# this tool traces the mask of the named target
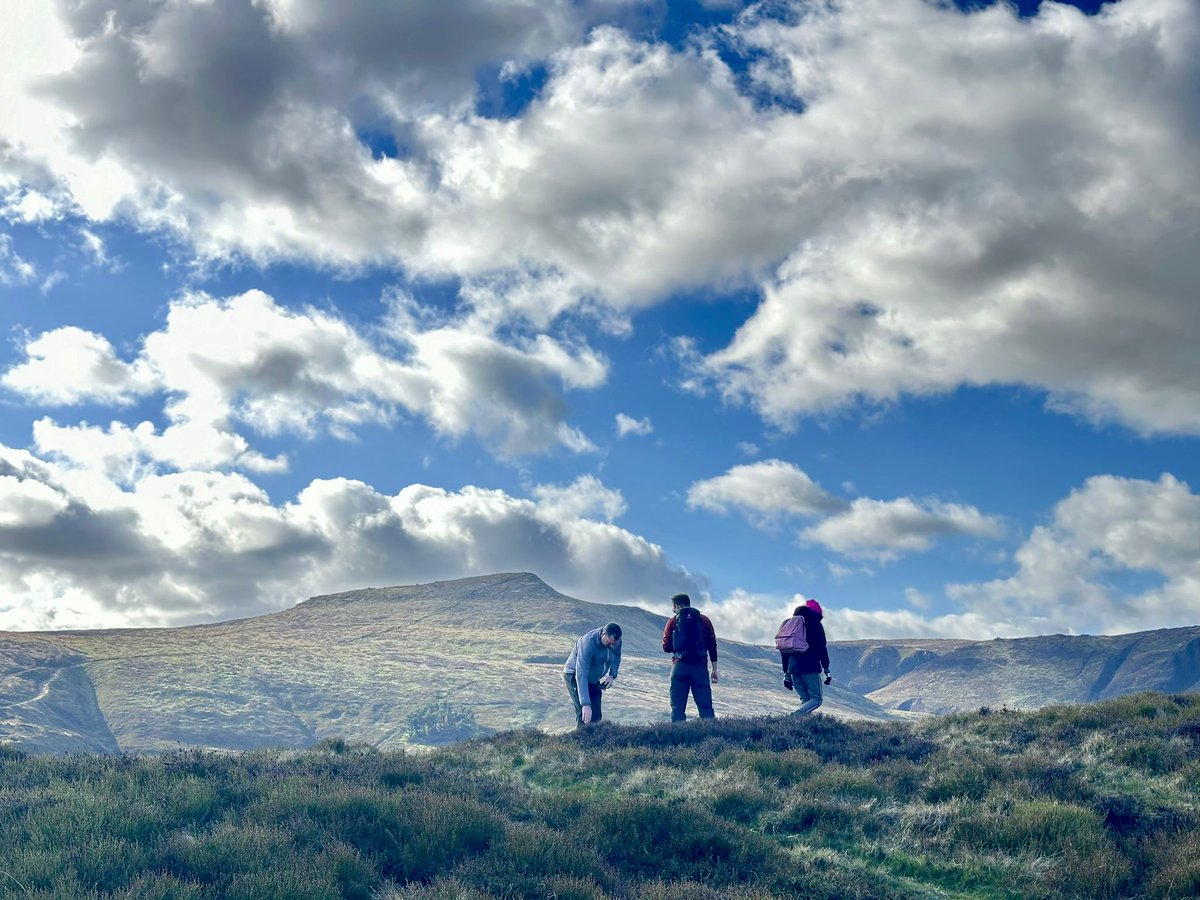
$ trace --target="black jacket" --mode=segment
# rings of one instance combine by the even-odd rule
[[[799,613],[805,617],[806,636],[809,648],[801,653],[789,654],[788,671],[798,674],[816,673],[829,668],[829,661],[826,636],[821,622],[822,616],[808,607],[803,607]]]

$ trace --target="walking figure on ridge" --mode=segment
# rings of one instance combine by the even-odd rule
[[[674,616],[667,621],[663,635],[662,647],[664,652],[672,654],[672,670],[670,684],[671,717],[673,722],[685,721],[689,690],[693,698],[700,718],[714,718],[711,684],[719,681],[717,660],[718,654],[715,631],[710,620],[693,608],[688,594],[680,593],[671,598]],[[711,683],[707,664],[711,657]]]
[[[796,607],[793,616],[783,622],[776,636],[776,646],[781,654],[781,663],[784,674],[784,687],[789,690],[795,689],[804,702],[792,715],[801,716],[809,714],[822,705],[823,699],[822,681],[820,673],[824,671],[824,685],[831,683],[826,635],[822,623],[823,611],[816,599],[810,599],[804,604]]]

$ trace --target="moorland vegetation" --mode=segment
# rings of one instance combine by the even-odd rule
[[[726,719],[678,725],[604,725],[565,736],[518,730],[429,752],[385,752],[334,738],[306,751],[217,752],[186,749],[153,756],[33,755],[0,745],[0,897],[202,900],[206,898],[359,898],[431,900],[509,898],[704,900],[708,898],[929,898],[1188,897],[1200,895],[1200,695],[1138,694],[1094,705],[1062,705],[1029,712],[988,709],[907,723],[847,722],[830,717]]]

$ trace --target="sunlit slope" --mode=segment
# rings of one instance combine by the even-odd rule
[[[117,749],[136,752],[172,749],[182,745],[235,749],[309,746],[325,737],[340,737],[386,747],[407,744],[435,745],[516,727],[567,728],[574,722],[561,677],[562,663],[578,633],[611,620],[625,629],[623,667],[617,686],[606,697],[605,714],[613,720],[634,724],[666,718],[669,659],[660,651],[664,617],[636,608],[588,603],[562,595],[531,574],[504,574],[422,585],[362,590],[315,598],[280,613],[220,624],[179,628],[2,635],[0,648],[12,662],[6,676],[41,653],[44,694],[26,685],[21,696],[32,703],[13,708],[0,736],[34,750]],[[798,702],[782,688],[776,654],[765,649],[721,641],[722,680],[714,692],[717,715],[768,715],[790,712]],[[82,711],[82,696],[93,690],[92,715],[59,716],[59,728],[32,732],[26,722],[59,700],[60,686]],[[825,711],[848,717],[882,718],[891,715],[859,695],[839,688],[830,691]],[[69,665],[86,677],[79,684],[55,674]]]

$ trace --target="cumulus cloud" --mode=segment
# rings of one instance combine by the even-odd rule
[[[582,476],[568,486],[541,485],[535,488],[533,493],[542,511],[562,520],[600,516],[609,523],[627,511],[625,501],[620,492],[605,487],[601,481],[593,476]]]
[[[985,515],[973,507],[936,501],[918,501],[908,498],[886,501],[858,497],[843,511],[827,518],[802,532],[800,537],[806,541],[821,544],[840,553],[873,557],[883,560],[892,559],[904,552],[921,552],[929,549],[938,537],[963,536],[994,539],[1003,536],[1003,526],[997,518]]]
[[[1,168],[50,176],[20,203],[40,217],[47,198],[100,220],[121,213],[145,228],[168,230],[209,258],[289,259],[348,268],[379,263],[479,282],[478,299],[495,316],[529,316],[542,324],[570,309],[623,310],[660,302],[680,287],[762,282],[762,303],[728,346],[698,360],[696,378],[786,428],[800,415],[970,385],[1023,384],[1045,391],[1053,408],[1151,433],[1200,433],[1200,382],[1190,356],[1200,324],[1194,297],[1200,180],[1193,86],[1200,75],[1200,10],[1192,0],[1123,0],[1092,16],[1049,2],[1033,18],[1019,19],[1005,3],[964,15],[952,5],[903,0],[818,4],[758,4],[680,47],[638,40],[620,28],[620,3],[359,3],[351,11],[315,0],[219,1],[200,4],[63,5],[72,51],[47,54],[58,67],[15,65],[0,93],[23,103],[21,116],[0,118],[0,138],[14,148]],[[497,119],[476,112],[476,73],[490,65],[505,74],[543,66],[546,81],[516,117]],[[51,12],[22,3],[20,33],[50,33]],[[744,76],[725,63],[722,52],[750,61]]]
[[[719,638],[773,646],[774,636],[782,621],[791,616],[796,606],[804,603],[808,599],[798,594],[788,598],[759,594],[743,590],[735,590],[722,600],[703,606],[702,611],[712,621]]]
[[[164,407],[152,421],[65,424],[47,417],[34,424],[35,474],[0,473],[15,558],[110,535],[99,580],[139,584],[113,621],[167,620],[213,596],[173,556],[205,513],[184,498],[208,496],[214,534],[236,507],[240,546],[330,561],[329,580],[386,570],[384,548],[428,554],[427,572],[473,560],[464,542],[447,557],[421,527],[374,530],[392,517],[502,543],[484,524],[510,515],[519,546],[552,534],[577,571],[654,567],[661,550],[612,524],[625,505],[618,494],[586,480],[533,492],[532,499],[414,487],[402,503],[355,482],[317,482],[291,505],[274,508],[245,477],[211,470],[276,471],[288,463],[253,446],[255,435],[353,435],[363,424],[415,417],[449,440],[473,435],[507,456],[593,445],[570,421],[566,396],[604,384],[609,363],[563,322],[628,335],[642,307],[758,284],[759,305],[728,345],[715,351],[694,337],[675,340],[687,387],[715,391],[787,429],[803,416],[969,386],[1023,384],[1046,393],[1050,408],[1145,433],[1200,433],[1200,370],[1196,366],[1200,133],[1195,126],[1195,85],[1200,79],[1200,7],[1192,0],[1121,0],[1092,17],[1053,2],[1023,21],[1004,3],[970,13],[922,0],[755,4],[722,29],[697,30],[680,47],[637,38],[622,28],[622,0],[335,4],[316,0],[49,3],[15,0],[0,38],[0,218],[26,226],[70,220],[94,265],[112,263],[98,226],[111,221],[167,236],[189,264],[292,261],[354,272],[376,264],[459,286],[457,313],[437,316],[398,296],[389,323],[369,332],[323,310],[293,310],[258,292],[220,299],[196,293],[171,304],[161,328],[131,349],[76,327],[24,339],[25,358],[3,374],[5,389],[34,403]],[[1195,596],[1196,572],[1138,529],[1126,507],[1164,516],[1163,527],[1189,522],[1190,490],[1161,482],[1090,482],[1028,538],[1012,578],[952,589],[966,611],[929,622],[908,611],[843,619],[853,634],[877,626],[945,636],[1004,621],[992,608],[1066,624],[1055,599],[1110,628],[1131,609],[1104,576],[1158,578],[1132,611],[1155,622],[1175,621]],[[760,526],[807,518],[804,539],[848,555],[879,560],[924,549],[941,536],[996,537],[999,522],[975,509],[930,498],[842,500],[791,465],[771,459],[692,485],[691,508],[743,514]],[[9,567],[20,597],[54,597],[63,618],[118,605],[57,563]],[[58,275],[0,231],[0,285],[53,284]],[[502,117],[482,114],[481,71],[502,84],[536,72],[528,104]],[[1114,530],[1103,535],[1072,517],[1083,497]],[[178,562],[143,613],[149,575],[162,559]],[[358,522],[353,553],[329,535]],[[140,525],[153,508],[162,532]],[[627,435],[650,423],[626,417]],[[191,510],[172,526],[169,507]]]
[[[837,597],[820,601],[824,612],[823,622],[829,641],[900,639],[930,639],[977,640],[983,637],[1017,637],[1032,633],[1024,622],[1005,620],[982,609],[935,615],[924,614],[920,606],[916,609],[878,609],[866,610],[855,608],[852,600],[846,605]],[[738,589],[723,598],[703,606],[702,610],[713,622],[719,637],[771,647],[779,624],[809,598],[799,592],[788,597],[773,594],[764,594]]]
[[[510,345],[464,321],[421,323],[411,309],[393,316],[386,339],[373,342],[336,315],[316,310],[291,311],[258,290],[220,300],[197,292],[171,304],[163,328],[146,336],[135,359],[125,363],[104,337],[67,326],[26,341],[27,361],[13,366],[0,379],[5,387],[31,401],[65,404],[96,402],[121,404],[151,395],[163,394],[168,425],[160,430],[154,423],[66,426],[44,418],[34,428],[38,448],[115,474],[142,461],[181,469],[238,466],[259,471],[282,468],[287,460],[262,456],[237,429],[241,425],[262,435],[328,433],[347,438],[363,423],[389,421],[400,411],[424,417],[436,431],[455,439],[471,433],[497,445],[508,456],[540,452],[557,445],[579,452],[592,448],[586,436],[566,423],[565,389],[597,387],[607,376],[607,363],[587,347],[570,347],[542,333]]]
[[[429,399],[415,400],[409,407],[425,413],[438,430],[454,438],[471,432],[496,441],[505,455],[518,455],[542,451],[557,444],[579,453],[594,448],[584,433],[566,423],[567,407],[563,394],[565,387],[594,388],[607,378],[607,362],[587,347],[569,348],[547,335],[538,335],[521,347],[513,347],[488,334],[476,333],[471,327],[451,325],[404,337],[412,350],[413,372],[428,384]]]
[[[904,590],[904,602],[891,609],[860,609],[850,600],[821,598],[831,640],[899,638],[979,639],[1057,633],[1119,633],[1194,625],[1200,605],[1200,496],[1176,477],[1165,473],[1156,482],[1108,475],[1092,477],[1055,506],[1049,523],[1034,528],[1014,556],[1015,571],[1011,576],[979,583],[954,583],[945,589],[954,609],[934,615],[934,598],[913,587]],[[768,645],[780,620],[806,598],[801,593],[788,598],[736,590],[707,609],[722,636]],[[958,526],[990,536],[991,525],[959,510],[950,515],[944,508],[939,512]],[[847,515],[880,516],[875,526],[887,529],[896,505],[868,503],[869,513],[850,511]],[[876,535],[851,543],[867,546],[910,542],[901,526],[901,537]],[[927,511],[899,503],[902,519],[915,515],[923,522]]]
[[[5,195],[3,203],[0,207],[0,215],[12,222],[24,224],[39,223],[55,217],[57,213],[56,205],[53,200],[35,189],[27,189],[11,190]]]
[[[631,417],[624,413],[617,413],[616,418],[616,428],[619,436],[625,437],[631,434],[639,436],[646,436],[654,432],[653,425],[649,417],[638,419]]]
[[[1004,533],[999,519],[985,515],[973,506],[907,498],[886,501],[858,498],[848,502],[825,491],[797,466],[777,459],[759,462],[735,466],[723,475],[694,483],[688,491],[688,507],[724,513],[736,509],[757,527],[772,527],[785,518],[814,518],[820,520],[800,532],[801,542],[820,544],[844,555],[874,558],[885,562],[905,553],[927,551],[938,537],[965,536],[996,539]],[[848,570],[841,568],[831,571],[834,576],[844,575]]]
[[[30,481],[9,475],[0,475],[0,528],[18,525],[43,526],[51,522],[67,508],[67,502],[62,494],[42,482]]]
[[[1020,623],[1002,622],[979,612],[955,613],[929,617],[911,610],[862,610],[842,605],[835,600],[821,600],[828,639],[832,641],[875,640],[891,638],[978,639],[982,636],[1019,636],[1030,633],[1020,627]],[[705,606],[702,611],[711,618],[719,637],[771,647],[779,624],[809,598],[799,592],[788,597],[735,590],[723,599]]]
[[[41,335],[23,344],[27,361],[14,366],[0,377],[0,384],[30,400],[53,405],[71,405],[91,399],[111,404],[126,404],[157,386],[157,379],[147,363],[129,365],[120,360],[111,344],[102,336],[69,325]]]
[[[728,346],[708,356],[700,367],[728,397],[748,401],[773,422],[788,428],[798,415],[952,389],[960,384],[1023,384],[1047,390],[1052,406],[1101,422],[1119,421],[1143,433],[1200,433],[1200,371],[1190,361],[1200,319],[1193,288],[1199,274],[1192,236],[1200,225],[1200,171],[1190,162],[1200,151],[1200,136],[1192,125],[1195,83],[1200,74],[1200,8],[1187,0],[1126,0],[1089,17],[1066,5],[1044,4],[1038,17],[1019,21],[1003,3],[967,16],[935,3],[878,1],[810,7],[790,21],[748,15],[738,35],[773,61],[771,86],[803,101],[807,110],[774,130],[775,147],[797,161],[788,199],[810,212],[810,227],[792,233],[802,239],[763,290],[761,306]]]
[[[970,640],[1027,636],[1037,632],[1026,623],[1005,620],[985,611],[958,612],[928,617],[910,609],[863,610],[851,607],[843,608],[824,603],[826,610],[826,625],[830,640],[867,640],[880,638]]]
[[[569,595],[602,602],[647,603],[683,586],[700,594],[705,583],[667,560],[661,548],[593,514],[611,517],[624,508],[620,495],[591,478],[564,486],[538,486],[532,500],[471,486],[452,491],[416,483],[388,496],[361,482],[345,479],[315,480],[290,501],[277,506],[245,476],[234,473],[188,472],[147,476],[127,487],[8,448],[0,450],[0,579],[7,602],[0,614],[0,627],[19,629],[175,625],[263,613],[285,607],[310,595],[364,586],[409,583],[510,570],[532,570]]]
[[[68,17],[80,54],[38,91],[46,121],[71,122],[64,137],[42,136],[27,153],[47,166],[72,207],[101,220],[124,210],[145,228],[170,230],[211,260],[243,255],[264,263],[283,258],[350,268],[378,262],[464,277],[518,276],[530,289],[503,296],[529,312],[529,297],[548,298],[537,282],[553,284],[559,307],[587,306],[597,296],[613,307],[651,303],[676,286],[742,278],[792,250],[798,213],[780,198],[774,169],[764,183],[746,183],[743,173],[764,160],[768,115],[739,93],[731,72],[712,49],[696,44],[679,51],[634,39],[617,27],[584,28],[608,15],[621,19],[621,3],[472,3],[470,10],[428,4],[368,5],[351,13],[319,2],[255,4],[221,1],[153,7],[119,3],[104,17],[91,6],[71,8]],[[517,120],[496,120],[473,112],[474,74],[490,61],[509,71],[531,64],[545,65],[548,81]],[[380,155],[372,144],[379,139],[402,150]]]
[[[804,472],[792,464],[776,459],[734,466],[723,475],[694,483],[688,491],[688,506],[723,513],[735,509],[745,514],[753,521],[760,524],[774,523],[786,516],[810,517],[829,513],[844,508],[844,502],[826,492]]]
[[[1108,475],[1093,477],[1056,506],[1051,523],[1036,527],[1015,555],[1016,571],[1012,576],[984,583],[950,585],[948,595],[967,608],[994,621],[1020,622],[1024,631],[1116,633],[1195,624],[1200,602],[1200,498],[1183,482],[1166,473],[1155,482]],[[1150,584],[1121,588],[1122,578]]]
[[[932,598],[912,587],[903,591],[908,608],[858,610],[851,601],[842,606],[836,598],[822,599],[831,639],[932,638],[972,640],[1054,633],[1122,633],[1195,624],[1200,604],[1200,496],[1175,477],[1165,473],[1156,482],[1108,475],[1093,477],[1055,506],[1050,523],[1035,527],[1014,556],[1016,571],[1011,576],[980,583],[952,583],[945,591],[956,609],[942,614],[931,614]],[[714,608],[731,634],[752,642],[769,643],[771,617],[788,607],[780,600],[736,591]]]

